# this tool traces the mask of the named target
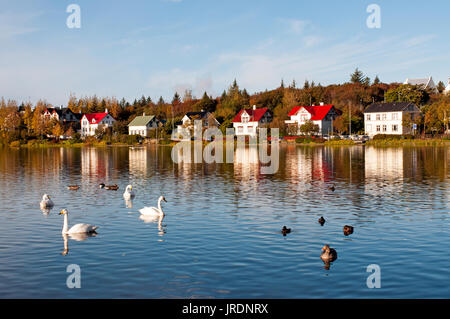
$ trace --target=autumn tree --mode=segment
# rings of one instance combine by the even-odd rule
[[[409,102],[413,103],[418,106],[423,105],[427,103],[430,97],[428,92],[420,87],[407,84],[398,87],[394,89],[391,89],[386,92],[385,97],[386,102]]]

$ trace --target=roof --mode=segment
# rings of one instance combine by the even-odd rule
[[[268,110],[268,108],[262,108],[260,109],[254,109],[256,110],[250,109],[242,109],[235,117],[232,122],[242,122],[241,120],[241,116],[244,111],[251,117],[250,121],[259,121],[264,115]]]
[[[392,103],[374,103],[369,105],[364,111],[364,113],[389,112],[397,112],[406,110],[412,108],[419,110],[415,104],[410,102],[394,102]]]
[[[127,125],[130,126],[145,126],[156,117],[154,115],[150,115],[148,116],[137,116]]]
[[[320,105],[316,106],[297,106],[292,109],[288,115],[291,116],[295,115],[301,108],[303,108],[311,114],[311,120],[314,121],[323,120],[333,107],[333,105]]]
[[[184,115],[191,119],[202,119],[206,117],[208,113],[209,112],[203,111],[201,112],[189,112]]]
[[[71,108],[55,108],[52,113],[55,112],[60,116],[65,114],[72,113],[74,113],[69,109]]]
[[[92,113],[90,114],[84,114],[84,115],[87,119],[89,122],[89,124],[95,124],[101,121],[104,117],[108,115],[108,113]]]
[[[433,81],[431,76],[427,78],[411,79],[409,79],[407,78],[404,83],[405,84],[422,86],[423,89],[425,89],[429,88],[434,89],[435,87],[435,85]]]

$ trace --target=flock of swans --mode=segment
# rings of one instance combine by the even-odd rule
[[[62,233],[64,240],[64,250],[63,255],[66,255],[68,251],[68,236],[70,236],[77,240],[82,240],[89,236],[96,235],[96,230],[100,227],[92,225],[80,223],[69,228],[68,213],[69,215],[68,209],[64,209],[58,214],[64,216],[64,220],[63,224]],[[158,200],[157,207],[144,207],[138,210],[141,214],[140,219],[146,222],[158,222],[158,229],[162,232],[162,221],[165,215],[161,205],[162,201],[167,202],[164,196],[160,196]],[[325,268],[329,269],[331,263],[337,259],[337,251],[326,244],[322,249],[321,258],[325,264]],[[40,203],[40,208],[44,211],[53,208],[54,204],[49,195],[48,194],[44,194]],[[127,203],[135,198],[136,194],[133,190],[132,185],[128,185],[123,194],[124,199]],[[345,225],[343,229],[344,235],[347,236],[353,233],[353,226]],[[110,190],[116,190],[120,187],[113,185],[108,186],[103,183],[99,184],[99,188],[104,188]],[[291,229],[283,226],[281,233],[285,236],[291,232]],[[66,188],[73,190],[79,190],[79,185],[71,185]],[[322,227],[326,222],[322,215],[318,220],[319,223]]]
[[[66,255],[68,251],[68,245],[67,240],[69,235],[76,240],[82,240],[90,236],[97,234],[96,231],[99,227],[94,225],[81,223],[74,225],[69,228],[69,219],[68,217],[69,213],[67,209],[63,209],[59,214],[64,216],[62,232],[65,244],[65,249],[63,255]],[[161,201],[167,202],[164,196],[160,196],[158,200],[157,207],[144,207],[138,211],[141,213],[140,218],[147,222],[154,221],[158,221],[158,227],[161,232],[162,222],[165,215],[161,205]],[[40,207],[43,212],[47,214],[54,207],[54,203],[48,194],[44,194],[40,203]],[[127,203],[131,200],[135,198],[136,194],[133,190],[132,185],[128,185],[123,194],[123,198]],[[98,187],[110,190],[118,190],[118,185],[107,186],[102,182]],[[79,185],[71,185],[67,187],[70,190],[79,190]]]

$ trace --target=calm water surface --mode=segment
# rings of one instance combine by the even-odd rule
[[[448,245],[450,238],[450,148],[438,147],[375,148],[361,146],[336,148],[283,146],[280,152],[280,168],[275,175],[261,175],[254,153],[248,149],[237,149],[234,164],[176,164],[171,161],[171,147],[130,148],[126,147],[68,149],[62,148],[26,150],[0,149],[0,298],[316,298],[450,298],[450,256]],[[57,214],[64,208],[69,210],[69,224],[88,223],[100,226],[97,237],[81,238],[62,238],[63,218]],[[169,201],[164,206],[166,216],[162,224],[140,219],[139,208],[154,205],[161,194]],[[81,268],[82,289],[68,289],[66,266],[77,263]],[[381,266],[381,289],[368,289],[366,283],[370,263]],[[338,250],[338,259],[327,269],[319,257],[324,243]],[[38,208],[43,193],[51,194],[56,206],[47,215]],[[123,201],[122,194],[127,184],[132,184],[137,195],[131,206]],[[119,191],[108,191],[97,188],[100,182],[120,185]],[[346,224],[353,225],[356,232],[345,237],[341,228]],[[279,232],[284,224],[293,231],[285,237]],[[68,191],[66,185],[81,184],[80,191]],[[316,220],[323,215],[327,221],[323,227]],[[335,192],[327,188],[335,184]]]

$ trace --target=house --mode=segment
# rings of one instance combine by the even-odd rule
[[[44,110],[43,115],[46,120],[48,120],[52,119],[52,114],[55,109],[56,108],[50,108],[48,107]]]
[[[97,129],[105,129],[112,126],[116,120],[109,114],[107,108],[104,113],[100,113],[84,114],[81,119],[81,134],[83,137],[88,136],[94,136]]]
[[[420,88],[425,90],[429,90],[434,93],[439,93],[439,92],[431,76],[427,78],[415,79],[411,79],[407,78],[404,83],[404,84],[415,85],[419,86]]]
[[[445,94],[450,94],[450,77],[448,80],[448,83],[444,91],[442,92]]]
[[[158,128],[160,124],[160,121],[153,115],[145,115],[145,113],[141,116],[137,116],[128,124],[129,134],[130,135],[139,135],[145,137],[149,136],[149,130],[152,130]]]
[[[54,108],[52,112],[51,113],[51,117],[56,119],[57,120],[62,123],[77,122],[81,120],[81,114],[77,114],[71,111],[70,108],[64,108],[60,107],[58,108]]]
[[[409,134],[413,132],[412,128],[403,126],[403,119],[410,114],[412,121],[422,114],[421,113],[418,107],[414,104],[410,102],[396,102],[394,103],[374,103],[368,106],[364,111],[364,118],[365,134],[371,137],[377,134],[394,134],[398,135],[405,134]]]
[[[325,105],[324,106],[322,102],[320,105],[306,106],[296,106],[289,112],[290,120],[286,120],[285,122],[288,126],[288,132],[296,135],[301,133],[300,128],[305,122],[309,120],[313,122],[313,124],[318,125],[319,129],[318,133],[322,135],[329,134],[333,132],[333,120],[342,113],[339,110],[335,109],[333,105]]]
[[[181,122],[177,126],[177,132],[182,135],[188,135],[192,136],[194,131],[197,127],[195,121],[201,121],[202,130],[209,128],[218,127],[221,125],[210,112],[204,111],[203,110],[199,112],[190,112],[186,113]]]
[[[240,136],[256,136],[258,133],[258,128],[272,121],[273,117],[268,108],[257,109],[254,105],[252,109],[242,109],[235,117],[232,122],[235,130],[235,135]]]

